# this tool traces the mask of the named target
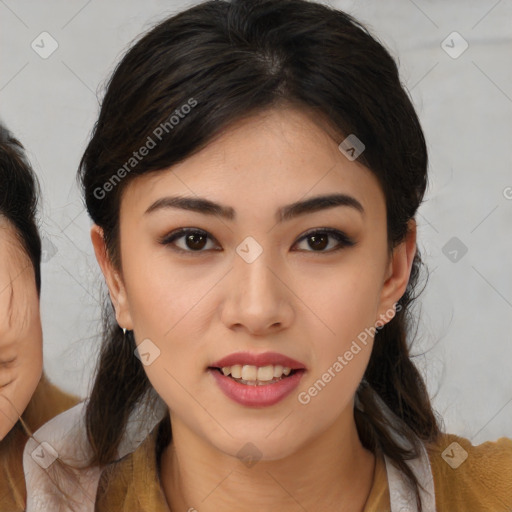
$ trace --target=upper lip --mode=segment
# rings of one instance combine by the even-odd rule
[[[237,365],[251,365],[260,367],[270,365],[279,365],[293,369],[305,369],[305,366],[301,363],[285,355],[274,352],[257,353],[245,352],[236,352],[238,353],[233,353],[211,364],[210,367],[219,368]]]

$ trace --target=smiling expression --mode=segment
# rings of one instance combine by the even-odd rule
[[[385,198],[376,176],[356,161],[350,161],[338,150],[338,144],[305,113],[292,109],[270,110],[234,124],[210,145],[170,169],[144,175],[131,180],[123,191],[120,213],[120,270],[102,260],[101,230],[93,226],[93,242],[108,283],[120,326],[133,330],[138,344],[147,339],[158,355],[145,369],[151,383],[171,410],[171,422],[182,425],[209,444],[233,455],[248,438],[270,459],[286,456],[337,422],[353,421],[353,399],[371,354],[372,339],[307,406],[298,402],[297,395],[311,386],[350,347],[353,340],[394,305],[406,289],[412,253],[398,252],[394,265],[388,249]],[[248,407],[228,398],[219,388],[209,367],[216,361],[235,352],[263,353],[276,352],[300,362],[306,369],[297,388],[277,403],[266,407]],[[244,258],[240,247],[254,257]]]

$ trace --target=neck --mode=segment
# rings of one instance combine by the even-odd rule
[[[313,441],[285,458],[274,460],[261,460],[245,464],[238,458],[217,450],[203,439],[198,437],[177,420],[171,419],[173,440],[162,453],[161,464],[161,484],[171,511],[189,511],[212,512],[220,510],[227,512],[243,510],[250,511],[281,512],[285,510],[322,510],[326,512],[344,510],[363,511],[372,486],[375,463],[375,456],[361,445],[353,419],[343,431],[339,421]]]

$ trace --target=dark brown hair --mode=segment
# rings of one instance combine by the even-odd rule
[[[204,2],[159,23],[127,51],[109,81],[97,123],[81,161],[79,173],[87,208],[92,220],[103,229],[108,254],[116,266],[123,267],[119,251],[119,211],[123,189],[136,176],[170,167],[203,149],[235,121],[269,109],[291,106],[311,114],[341,141],[353,133],[366,145],[358,160],[376,175],[386,197],[388,243],[390,250],[402,242],[424,196],[427,183],[427,152],[423,132],[408,94],[400,82],[397,66],[390,54],[364,26],[344,12],[306,0],[237,0]],[[411,328],[411,309],[422,260],[417,252],[406,293],[401,298],[396,316],[376,333],[373,352],[356,397],[355,419],[363,445],[372,451],[381,450],[403,471],[415,488],[419,507],[418,481],[404,461],[418,455],[419,441],[434,442],[441,433],[423,379],[410,358],[407,335]],[[135,340],[129,331],[126,341],[114,317],[112,304],[107,300],[103,345],[86,414],[88,434],[94,453],[91,464],[105,465],[113,459],[130,414],[152,387],[139,360],[134,356]],[[156,143],[143,159],[132,159],[133,153],[150,141]],[[391,436],[398,431],[407,437],[413,448],[405,449]],[[392,424],[377,404],[381,399],[398,418]]]
[[[0,215],[6,218],[14,228],[21,245],[31,261],[34,270],[36,287],[39,295],[41,288],[41,241],[37,224],[37,212],[39,192],[39,181],[25,155],[24,149],[21,143],[8,131],[6,127],[0,124]]]

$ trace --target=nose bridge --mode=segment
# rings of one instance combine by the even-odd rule
[[[246,240],[237,247],[233,263],[233,267],[225,309],[225,321],[230,324],[241,324],[253,331],[261,330],[279,324],[283,326],[290,321],[292,309],[285,286],[278,277],[281,267],[277,257],[269,250],[265,249],[253,239]]]
[[[277,267],[278,263],[277,259],[268,248],[264,250],[262,246],[256,247],[249,241],[239,245],[234,262],[234,268],[237,280],[240,285],[241,296],[247,298],[251,298],[255,300],[272,300],[279,293],[275,275],[277,268],[271,271],[271,267]]]

